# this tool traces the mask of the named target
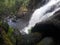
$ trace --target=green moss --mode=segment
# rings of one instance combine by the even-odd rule
[[[8,34],[10,38],[13,32],[14,31],[12,27],[9,27],[7,35]]]

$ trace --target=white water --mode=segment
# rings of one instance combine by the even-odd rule
[[[59,8],[60,4],[60,0],[50,0],[48,3],[38,9],[36,9],[34,13],[33,13],[31,18],[27,27],[26,27],[20,32],[24,32],[28,34],[29,33],[28,30],[32,28],[30,27],[34,27],[36,23],[40,22],[44,20],[53,15],[56,11],[60,10],[60,6]],[[49,12],[50,10],[51,12]],[[53,10],[52,9],[53,7]],[[47,12],[47,13],[46,14],[46,12]],[[52,11],[51,11],[51,10],[52,10]]]

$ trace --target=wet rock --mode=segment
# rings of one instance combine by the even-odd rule
[[[50,37],[46,37],[40,41],[37,45],[54,45],[54,42],[52,38]]]

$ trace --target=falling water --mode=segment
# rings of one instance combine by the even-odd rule
[[[29,33],[28,30],[32,28],[30,27],[34,27],[36,23],[41,22],[41,21],[46,19],[51,16],[57,11],[60,10],[60,0],[49,0],[49,2],[46,2],[48,3],[38,9],[36,9],[32,15],[32,16],[27,27],[26,27],[20,32],[24,32],[28,34]]]
[[[23,29],[22,30],[21,32],[25,31],[24,32],[28,34],[29,33],[28,30],[32,28],[30,27],[33,27],[36,23],[41,22],[41,21],[46,19],[51,16],[57,11],[60,10],[60,0],[50,0],[48,3],[38,9],[36,9],[32,15],[32,16],[29,22],[28,26]]]

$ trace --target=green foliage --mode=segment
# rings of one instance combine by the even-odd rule
[[[12,29],[14,28],[10,27],[9,26],[6,22],[0,21],[0,26],[1,26],[3,30],[2,29],[1,35],[4,37],[2,37],[5,42],[5,43],[9,44],[9,43],[13,42],[11,38],[13,38],[11,37],[15,35],[12,35],[14,30]],[[14,37],[13,40],[15,41]],[[11,45],[12,45],[12,44],[11,43]]]
[[[2,21],[0,21],[0,30],[1,28],[0,37],[1,43],[0,44],[3,45],[1,44],[6,45],[13,45],[10,39],[7,34],[8,28],[9,27],[7,23]],[[2,40],[1,41],[1,39],[2,39]],[[3,43],[2,44],[2,42],[3,42]]]
[[[0,27],[2,23],[2,22],[1,20],[0,23]]]
[[[23,6],[28,6],[29,0],[0,0],[0,14],[12,14],[10,13],[15,14],[20,7],[20,6],[25,5]]]
[[[7,22],[2,22],[2,26],[7,34],[9,27],[9,26]]]
[[[8,45],[13,45],[13,44],[10,39],[6,33],[4,29],[2,29],[1,36],[2,34],[2,39],[3,39],[5,44]]]
[[[4,21],[0,20],[0,26],[4,29],[6,33],[8,32],[9,26],[7,22],[2,22]]]
[[[16,40],[13,33],[14,31],[15,30],[11,27],[9,27],[8,32],[7,34],[13,43],[16,43]]]
[[[10,38],[13,32],[14,31],[12,27],[9,27],[7,35],[8,34]]]
[[[2,37],[0,37],[0,38],[4,38],[3,39],[6,44],[7,45],[13,45],[14,44],[15,45],[16,45],[16,41],[19,41],[17,43],[20,45],[22,43],[20,43],[22,39],[22,35],[20,33],[17,29],[15,30],[6,23],[7,22],[0,21],[0,26],[2,26],[2,30],[3,29],[0,35],[2,35]],[[2,44],[3,41],[2,40],[0,44]],[[13,44],[12,44],[12,43],[13,43]]]
[[[23,0],[23,5],[28,6],[30,0]]]
[[[5,6],[7,6],[9,8],[15,5],[15,0],[5,0],[4,4],[5,2]]]

